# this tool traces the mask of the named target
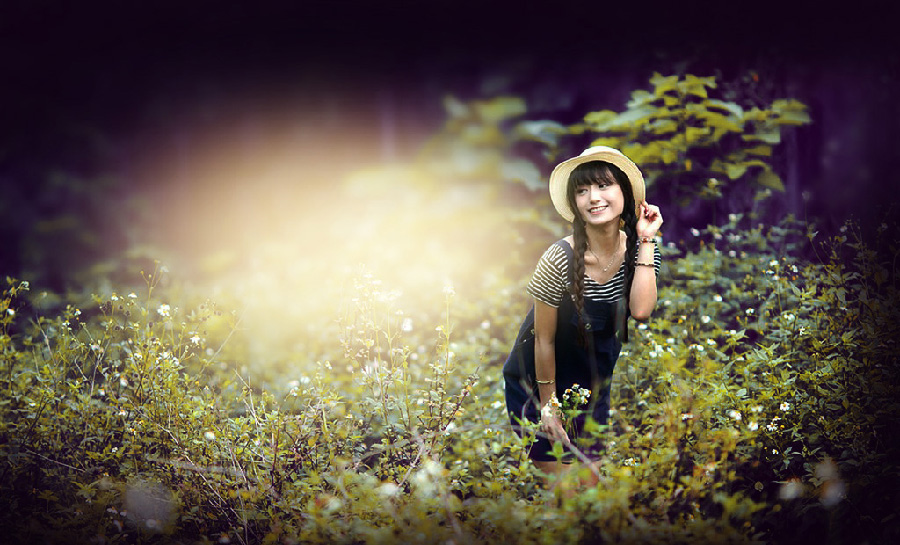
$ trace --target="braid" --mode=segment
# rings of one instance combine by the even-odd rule
[[[625,270],[625,283],[623,295],[625,299],[625,316],[630,315],[630,296],[635,270],[635,264],[637,257],[638,246],[636,226],[637,224],[637,217],[632,197],[632,206],[626,204],[621,217],[626,235],[626,248],[624,260]],[[628,342],[628,335],[627,320],[623,320],[623,342]]]
[[[578,318],[578,324],[579,340],[582,346],[586,346],[584,314],[584,283],[585,269],[584,256],[587,250],[588,245],[588,241],[583,218],[576,215],[575,220],[573,224],[574,228],[573,236],[574,242],[574,262],[575,266],[574,277],[574,302],[575,308]]]

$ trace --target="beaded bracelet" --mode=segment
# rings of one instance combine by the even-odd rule
[[[656,266],[652,263],[636,262],[635,265],[639,266],[654,267]]]
[[[655,238],[643,236],[639,238],[639,243],[645,243],[656,244],[656,242]]]

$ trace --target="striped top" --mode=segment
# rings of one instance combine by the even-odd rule
[[[543,255],[537,265],[531,280],[527,286],[526,291],[540,301],[554,308],[558,308],[567,289],[569,274],[565,251],[554,243]],[[617,302],[623,294],[625,281],[625,267],[624,260],[617,272],[608,282],[600,284],[585,273],[584,290],[584,297],[593,301],[608,302]],[[661,264],[661,257],[658,249],[654,244],[654,269],[658,277]]]

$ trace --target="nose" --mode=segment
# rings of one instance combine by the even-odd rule
[[[590,187],[590,195],[591,201],[595,201],[599,200],[602,191],[599,185],[593,184]]]

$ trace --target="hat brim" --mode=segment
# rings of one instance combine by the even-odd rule
[[[640,204],[645,198],[645,186],[643,176],[636,164],[618,150],[604,146],[594,146],[586,150],[579,155],[562,162],[555,167],[550,176],[549,185],[551,200],[559,214],[568,222],[572,222],[575,216],[567,201],[567,186],[571,172],[581,164],[593,161],[604,161],[614,165],[624,172],[631,184],[635,202],[635,213],[639,214]]]

